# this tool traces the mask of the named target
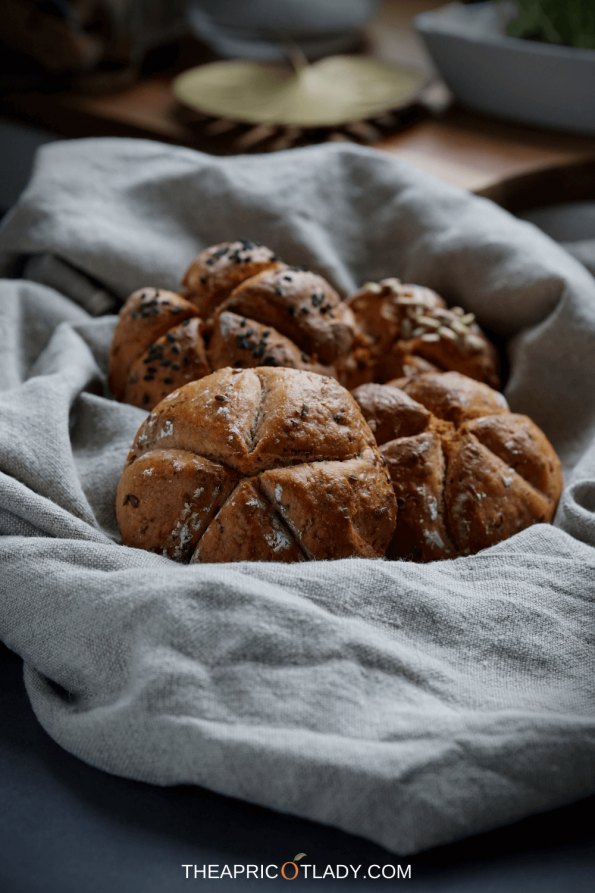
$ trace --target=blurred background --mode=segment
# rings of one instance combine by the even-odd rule
[[[578,0],[511,0],[445,3],[439,0],[43,0],[1,0],[0,17],[0,212],[13,205],[28,178],[37,146],[62,137],[129,136],[154,139],[217,154],[275,151],[327,141],[350,140],[389,152],[448,182],[487,195],[517,213],[529,212],[534,206],[595,199],[595,104],[595,3]],[[324,119],[308,126],[263,118],[261,93],[253,101],[244,82],[240,113],[229,114],[230,87],[219,111],[217,104],[225,90],[206,90],[199,75],[214,63],[235,60],[277,65],[269,91],[294,74],[297,87],[320,65],[339,54],[379,63],[354,90],[360,99],[330,123]],[[366,113],[366,91],[382,92],[383,80],[393,82],[383,108]],[[175,79],[188,70],[193,73],[188,90]],[[332,99],[334,85],[328,69],[325,90]],[[311,89],[307,102],[317,105]],[[217,68],[216,77],[229,77]]]

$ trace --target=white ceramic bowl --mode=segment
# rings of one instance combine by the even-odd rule
[[[505,33],[506,18],[510,15],[510,4],[498,5],[486,2],[470,5],[452,3],[435,11],[419,14],[415,20],[415,25],[440,73],[458,100],[470,108],[499,117],[552,128],[586,134],[595,134],[595,50],[579,49],[512,38]]]

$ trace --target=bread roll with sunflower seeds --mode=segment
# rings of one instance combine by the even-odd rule
[[[378,283],[368,283],[346,302],[353,312],[358,326],[358,333],[352,354],[339,370],[339,378],[349,389],[369,381],[385,382],[405,375],[416,375],[431,371],[456,371],[495,388],[499,388],[498,361],[496,350],[475,322],[474,314],[465,312],[459,307],[448,308],[442,298],[433,290],[419,286],[402,284],[398,279],[385,279]]]

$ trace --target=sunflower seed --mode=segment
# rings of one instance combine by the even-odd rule
[[[434,318],[423,315],[418,318],[419,323],[432,328],[440,328],[440,322]]]

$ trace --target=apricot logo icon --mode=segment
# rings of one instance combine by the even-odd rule
[[[300,853],[295,856],[293,861],[289,861],[283,864],[281,869],[281,873],[284,879],[289,880],[295,880],[299,872],[299,867],[296,863],[308,854]],[[286,866],[290,866],[289,870],[291,873],[291,865],[296,871],[292,874],[286,874]]]

